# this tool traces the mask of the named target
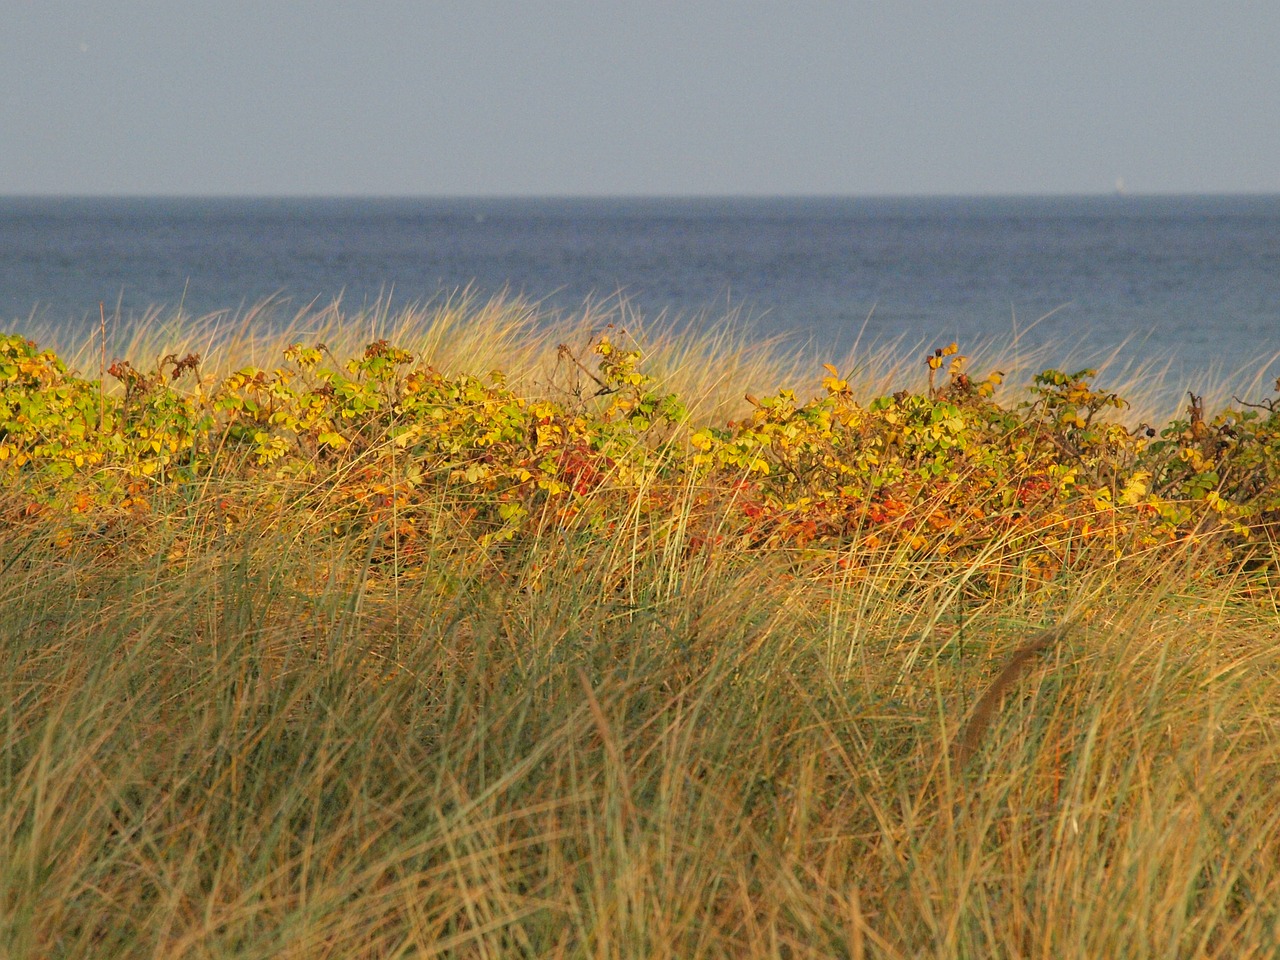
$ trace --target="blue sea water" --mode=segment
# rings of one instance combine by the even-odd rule
[[[860,343],[973,343],[1020,334],[1027,345],[1050,344],[1069,355],[1125,344],[1124,357],[1173,359],[1183,369],[1259,370],[1280,348],[1280,196],[1146,197],[1073,197],[840,199],[306,199],[0,198],[0,326],[20,330],[32,322],[97,324],[99,300],[126,321],[158,305],[196,315],[241,309],[273,295],[295,308],[340,297],[351,311],[389,298],[393,307],[438,299],[466,286],[483,296],[509,290],[565,312],[621,294],[638,314],[710,326],[736,310],[760,336],[781,335],[837,356]]]

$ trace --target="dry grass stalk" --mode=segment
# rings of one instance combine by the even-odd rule
[[[1054,627],[1043,631],[1030,641],[1015,650],[997,677],[993,680],[975,706],[968,721],[953,744],[952,753],[957,769],[962,769],[977,751],[994,717],[997,707],[1005,694],[1036,656],[1054,646],[1061,638],[1065,632],[1063,627]]]

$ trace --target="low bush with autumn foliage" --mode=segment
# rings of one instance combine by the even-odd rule
[[[1123,423],[1126,400],[1094,382],[1095,370],[1039,372],[1025,391],[997,400],[1000,372],[974,379],[955,343],[926,356],[927,385],[875,397],[856,397],[847,379],[829,363],[817,397],[801,399],[789,388],[761,398],[746,393],[744,414],[718,423],[692,417],[688,402],[647,371],[643,346],[611,324],[582,344],[559,344],[553,374],[534,391],[512,388],[501,371],[444,374],[425,357],[382,338],[343,358],[319,342],[287,344],[273,363],[211,374],[196,353],[171,353],[143,366],[116,358],[104,384],[69,368],[56,354],[19,335],[0,336],[0,475],[8,492],[10,518],[43,516],[69,550],[121,542],[182,502],[186,521],[212,531],[283,509],[312,545],[331,538],[365,537],[378,560],[394,560],[394,576],[412,576],[443,510],[459,549],[487,559],[511,552],[511,544],[554,532],[615,533],[620,522],[660,531],[678,520],[681,549],[803,549],[832,552],[846,565],[885,548],[914,558],[968,565],[994,590],[1007,580],[1011,556],[1043,580],[1069,568],[1211,537],[1223,563],[1268,562],[1272,530],[1280,510],[1280,410],[1266,398],[1207,415],[1194,395],[1184,419],[1157,425]]]
[[[1280,823],[1258,793],[1275,787],[1280,715],[1264,685],[1276,678],[1275,534],[1280,512],[1280,401],[1257,395],[1210,410],[1191,393],[1179,418],[1149,423],[1092,369],[1045,369],[1020,386],[970,363],[954,344],[931,350],[897,386],[868,392],[852,370],[826,364],[812,395],[761,386],[760,368],[712,341],[646,344],[615,322],[545,325],[500,304],[457,315],[410,313],[387,336],[285,337],[256,361],[215,364],[185,343],[111,360],[82,349],[76,366],[23,334],[0,335],[0,557],[7,709],[0,734],[1,940],[13,956],[641,955],[944,956],[1231,954],[1275,947]],[[963,768],[945,759],[961,719],[1018,641],[1049,624],[1066,637],[1026,678],[987,737],[989,749]],[[460,354],[449,337],[498,343],[498,357]],[[503,344],[537,341],[513,371],[500,364]]]

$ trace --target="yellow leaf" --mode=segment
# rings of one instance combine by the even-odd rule
[[[1142,501],[1147,494],[1149,489],[1148,483],[1151,477],[1150,472],[1140,471],[1134,473],[1126,483],[1120,493],[1120,502],[1127,505],[1134,505]]]

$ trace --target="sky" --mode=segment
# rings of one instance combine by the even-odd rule
[[[544,0],[540,2],[408,0],[0,0],[0,195],[332,195],[435,196],[1091,194],[1114,191],[1119,178],[1131,193],[1280,192],[1280,3],[1237,0],[1227,3],[1108,0],[951,2],[800,0]]]

